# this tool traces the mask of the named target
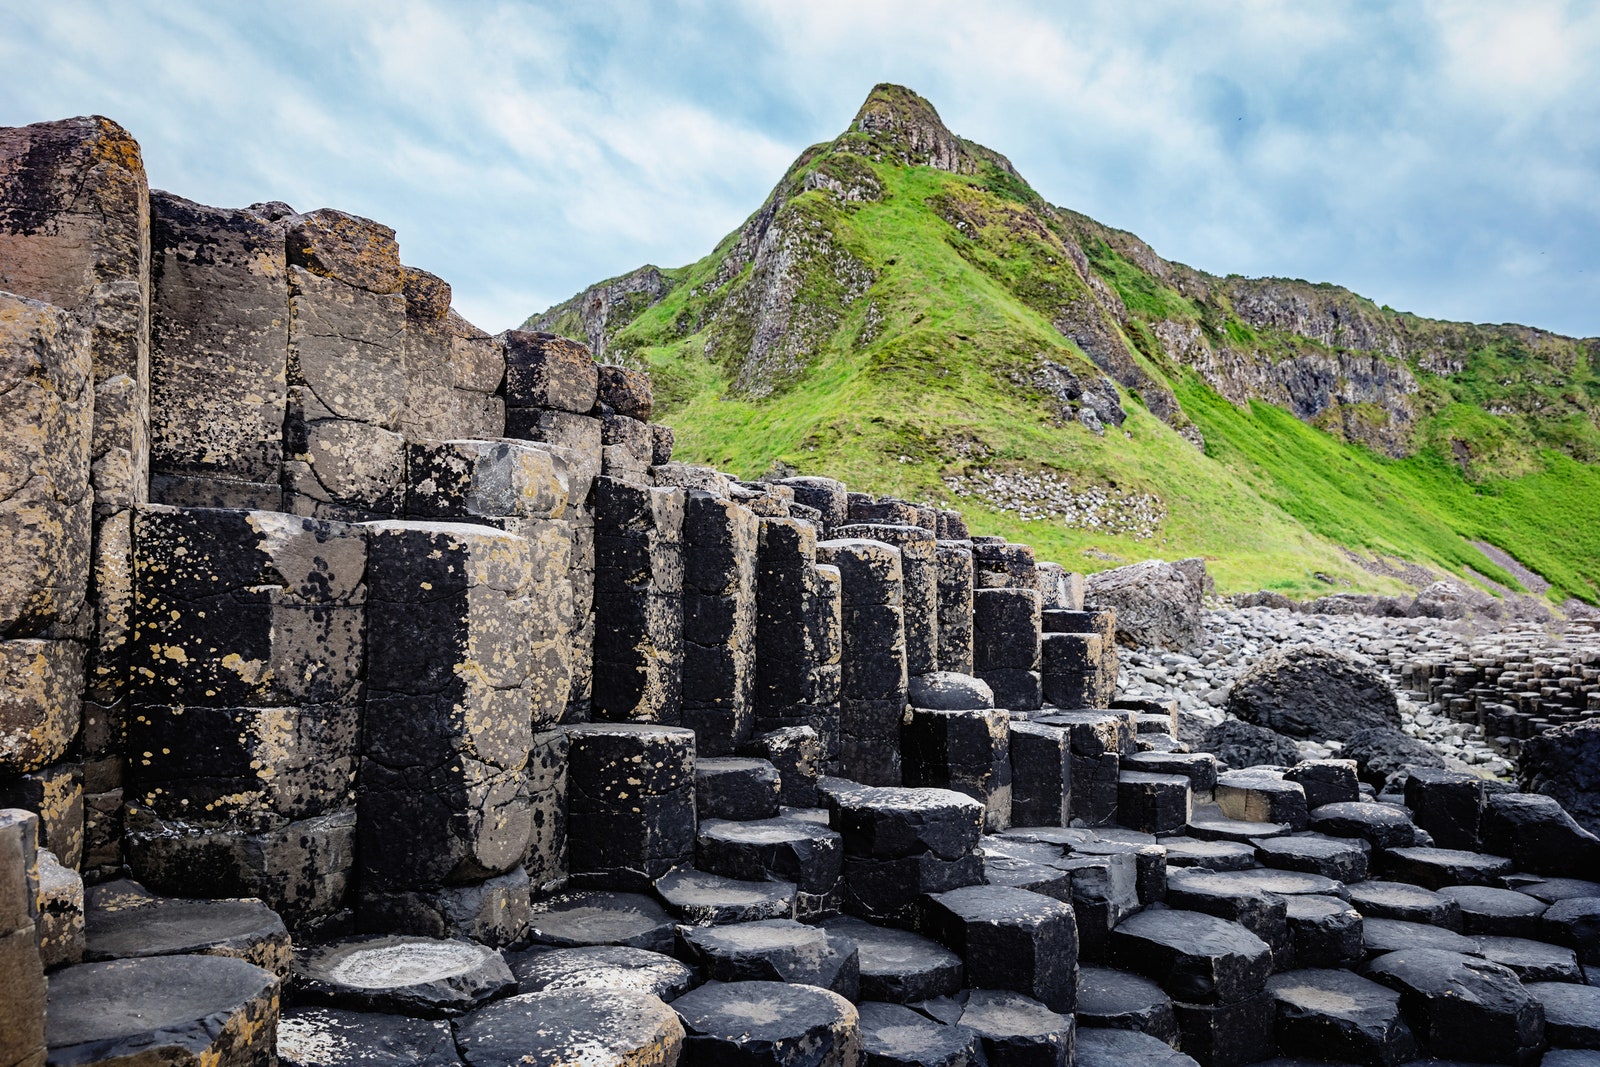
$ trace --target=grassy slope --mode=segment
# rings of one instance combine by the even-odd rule
[[[1592,597],[1600,582],[1600,473],[1557,453],[1520,449],[1519,478],[1484,477],[1474,485],[1445,456],[1453,426],[1491,438],[1505,421],[1466,404],[1482,373],[1450,388],[1434,383],[1438,410],[1419,439],[1431,443],[1411,459],[1391,461],[1318,430],[1267,404],[1237,409],[1144,344],[1142,319],[1201,318],[1202,310],[1106,248],[1089,248],[1093,268],[1119,291],[1132,317],[1126,329],[1146,368],[1169,382],[1208,442],[1204,456],[1127,396],[1128,423],[1098,438],[1076,423],[1057,424],[1045,397],[1019,384],[1041,356],[1086,369],[1082,355],[1053,329],[1044,313],[1051,278],[1067,279],[1052,236],[1017,224],[1014,207],[1032,194],[1006,189],[993,173],[975,180],[929,169],[871,164],[885,190],[881,201],[845,206],[821,190],[801,194],[799,207],[825,220],[840,243],[878,275],[869,297],[883,320],[869,339],[859,339],[869,300],[856,300],[795,382],[759,402],[729,394],[734,368],[704,358],[707,316],[713,301],[698,288],[713,276],[729,241],[701,262],[670,273],[677,287],[616,336],[616,350],[646,359],[655,379],[660,417],[677,428],[678,456],[754,478],[779,461],[803,471],[837,476],[856,489],[958,504],[974,530],[1032,542],[1044,556],[1087,571],[1115,564],[1089,551],[1128,559],[1204,555],[1223,591],[1268,588],[1303,596],[1330,591],[1314,571],[1356,589],[1393,593],[1400,585],[1354,567],[1338,546],[1392,555],[1514,584],[1466,539],[1491,540],[1553,582],[1552,597]],[[1157,494],[1169,517],[1149,541],[1065,527],[1058,521],[1030,521],[951,495],[940,476],[975,467],[1055,471],[1071,481]],[[955,201],[988,223],[962,237],[939,214]],[[1238,341],[1259,340],[1248,327],[1228,316],[1207,325]]]

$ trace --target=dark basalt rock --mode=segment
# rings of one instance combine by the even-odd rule
[[[797,889],[793,883],[777,881],[746,881],[727,878],[687,868],[677,868],[656,881],[655,888],[668,907],[686,923],[697,926],[718,925],[794,917]]]
[[[86,914],[86,961],[172,955],[199,954],[239,958],[282,976],[288,973],[291,954],[289,935],[278,915],[256,900],[185,900],[155,897],[139,907],[119,909],[92,908]]]
[[[467,1067],[499,1067],[506,1064],[553,1067],[579,1062],[616,1067],[675,1067],[684,1044],[684,1028],[675,1011],[650,994],[617,991],[571,990],[522,994],[481,1009],[455,1022],[456,1040]]]
[[[1541,901],[1509,890],[1478,886],[1456,886],[1439,889],[1439,895],[1456,903],[1461,911],[1463,932],[1469,935],[1494,935],[1516,937],[1535,937],[1539,931],[1538,919],[1548,907]]]
[[[1368,964],[1367,974],[1375,981],[1397,990],[1423,1050],[1435,1056],[1524,1065],[1536,1063],[1545,1042],[1542,1008],[1509,969],[1480,958],[1431,949],[1409,949],[1387,953]]]
[[[1006,990],[973,989],[943,1002],[923,1002],[913,1006],[916,1010],[952,1025],[959,1025],[974,1031],[979,1037],[989,1067],[1066,1067],[1074,1061],[1075,1023],[1073,1016],[1058,1014],[1037,1001],[1015,992]]]
[[[1512,885],[1516,890],[1551,904],[1567,899],[1587,897],[1600,898],[1600,883],[1577,878],[1550,877],[1538,879],[1527,884]]]
[[[1039,894],[1002,886],[973,886],[930,896],[924,916],[924,929],[964,960],[966,981],[974,987],[1007,989],[1030,996],[1056,1011],[1070,1013],[1075,1006],[1078,950],[1077,927],[1071,906]]]
[[[1364,954],[1364,919],[1349,903],[1336,897],[1295,895],[1286,900],[1286,919],[1294,964],[1301,967],[1322,968],[1345,966],[1359,962]]]
[[[273,974],[242,960],[208,956],[162,956],[79,964],[55,972],[50,979],[46,1024],[50,1063],[66,1065],[130,1062],[161,1064],[209,1063],[225,1067],[251,1067],[272,1061],[274,1024],[279,1010],[279,980]]]
[[[1600,987],[1567,983],[1535,982],[1524,988],[1543,1005],[1546,1037],[1552,1046],[1600,1050]]]
[[[1080,1036],[1089,1027],[1137,1031],[1176,1048],[1179,1035],[1171,999],[1155,982],[1137,975],[1109,968],[1084,966],[1079,970],[1077,1016],[1081,1025]]]
[[[516,981],[499,951],[464,940],[441,940],[403,936],[379,935],[350,938],[297,948],[291,976],[298,996],[304,1001],[349,1008],[430,1017],[458,1014],[512,990]]]
[[[958,710],[995,708],[994,695],[988,684],[975,676],[947,671],[937,671],[910,676],[908,692],[909,702],[914,707],[936,710]]]
[[[1257,866],[1256,851],[1251,845],[1228,840],[1201,840],[1189,838],[1171,837],[1164,840],[1169,868],[1196,868],[1214,871],[1239,871]]]
[[[1344,970],[1297,970],[1273,976],[1268,982],[1268,991],[1276,1005],[1276,1035],[1280,1052],[1343,1061],[1375,1067],[1394,1067],[1416,1056],[1417,1042],[1401,1014],[1399,992]]]
[[[1552,797],[1589,833],[1600,835],[1600,723],[1590,720],[1565,725],[1545,731],[1526,741],[1519,755],[1519,767],[1523,789]]]
[[[1232,873],[1188,870],[1176,872],[1169,881],[1167,903],[1172,907],[1203,913],[1236,922],[1268,944],[1279,954],[1288,946],[1285,899],[1279,894],[1266,891],[1249,882],[1242,882]]]
[[[1304,789],[1298,783],[1290,782],[1277,773],[1261,769],[1228,772],[1220,776],[1215,791],[1216,802],[1223,815],[1236,820],[1284,824],[1292,831],[1304,830],[1309,820]]]
[[[853,940],[828,934],[827,930],[784,919],[737,924],[732,926],[680,929],[680,954],[700,968],[712,980],[726,982],[772,981],[811,985],[832,990],[852,1000],[859,995],[859,953]]]
[[[1357,731],[1346,738],[1341,753],[1343,757],[1355,760],[1361,780],[1381,789],[1393,775],[1410,767],[1443,767],[1443,759],[1432,747],[1394,728],[1382,727]]]
[[[1386,919],[1437,926],[1459,932],[1462,927],[1460,904],[1429,889],[1406,883],[1374,880],[1348,886],[1349,897],[1356,909],[1369,919]]]
[[[1174,1004],[1181,1035],[1181,1049],[1204,1067],[1236,1067],[1257,1062],[1269,1055],[1273,1047],[1274,1004],[1271,998],[1264,992],[1231,1004]]]
[[[669,1002],[700,983],[694,969],[665,954],[624,946],[588,946],[577,948],[547,950],[540,948],[508,954],[507,960],[521,993],[591,990],[648,994]]]
[[[1564,899],[1552,905],[1541,916],[1541,938],[1574,949],[1585,967],[1600,967],[1600,896]]]
[[[1169,1044],[1145,1033],[1131,1030],[1102,1028],[1085,1025],[1077,1030],[1074,1067],[1125,1067],[1129,1064],[1149,1065],[1149,1067],[1186,1067],[1197,1063],[1193,1058],[1178,1051]]]
[[[449,1021],[408,1018],[400,1015],[350,1011],[331,1007],[296,1007],[283,1010],[277,1028],[277,1051],[280,1067],[459,1067],[460,1062]]]
[[[1229,719],[1208,729],[1199,743],[1201,750],[1212,753],[1227,766],[1237,768],[1265,765],[1291,765],[1298,760],[1298,748],[1293,740],[1264,727],[1236,719]]]
[[[863,1001],[859,1007],[862,1046],[866,1067],[979,1067],[984,1062],[979,1040],[972,1030],[959,1026],[943,1025],[899,1004]]]
[[[1600,839],[1577,823],[1553,797],[1525,793],[1488,795],[1480,827],[1483,848],[1490,853],[1511,856],[1519,870],[1543,874],[1583,876],[1600,870]]]
[[[1399,920],[1367,917],[1363,923],[1363,935],[1367,953],[1377,954],[1416,949],[1440,950],[1462,954],[1476,954],[1477,948],[1476,941],[1443,927]]]
[[[842,836],[845,850],[850,855],[884,859],[913,856],[930,852],[942,859],[956,860],[970,853],[977,845],[982,830],[984,809],[981,803],[964,794],[945,789],[859,786],[846,782],[827,797],[832,826]]]
[[[1292,737],[1343,741],[1359,730],[1400,726],[1400,717],[1396,694],[1380,674],[1335,651],[1307,646],[1269,652],[1239,675],[1230,687],[1227,710],[1241,719]]]
[[[1409,847],[1386,850],[1379,855],[1377,869],[1391,880],[1407,882],[1436,890],[1447,886],[1462,885],[1498,886],[1501,879],[1512,872],[1512,862],[1507,858],[1466,851],[1425,847]]]
[[[861,999],[904,1004],[951,994],[961,987],[963,971],[961,958],[932,940],[911,932],[876,926],[852,917],[841,917],[827,921],[823,928],[837,939],[848,939],[859,949]]]
[[[1197,1004],[1235,1003],[1260,993],[1273,967],[1270,946],[1240,924],[1198,912],[1175,910],[1147,910],[1125,920],[1111,935],[1111,958],[1114,966],[1134,971],[1157,982],[1176,1000]]]
[[[1257,844],[1257,858],[1267,867],[1314,874],[1345,883],[1356,883],[1366,879],[1370,846],[1362,839],[1332,838],[1315,834],[1299,834],[1263,840]]]
[[[662,952],[672,952],[675,941],[672,919],[656,900],[639,894],[592,891],[562,894],[534,903],[530,922],[530,939],[535,942],[560,947],[575,947],[595,945],[620,945]]]
[[[1376,849],[1407,847],[1417,844],[1416,827],[1408,810],[1393,805],[1365,802],[1340,802],[1313,808],[1310,813],[1310,829],[1329,836],[1360,838]]]
[[[819,897],[835,892],[842,868],[843,853],[841,836],[823,825],[802,819],[781,816],[775,819],[746,822],[708,820],[700,825],[696,847],[696,864],[699,869],[726,877],[748,881],[779,879],[795,884],[799,893]]]
[[[780,780],[778,770],[767,760],[729,757],[697,760],[694,775],[697,814],[701,820],[720,819],[744,821],[773,818],[779,814]]]
[[[812,986],[753,981],[732,983],[710,983],[679,998],[673,1003],[686,1032],[682,1061],[683,1067],[853,1067],[859,1062],[861,1041],[858,1011],[840,995]]]
[[[1584,982],[1584,977],[1575,953],[1567,948],[1525,938],[1497,936],[1477,936],[1472,939],[1477,944],[1477,954],[1509,968],[1524,982]]]

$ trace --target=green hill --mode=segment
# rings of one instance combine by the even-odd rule
[[[1005,158],[948,132],[929,103],[902,87],[876,87],[845,134],[802,153],[754,216],[702,260],[678,269],[647,267],[594,286],[524,325],[587,339],[600,359],[650,368],[662,419],[677,428],[678,457],[754,478],[776,469],[837,476],[855,488],[961,506],[974,530],[1029,541],[1058,560],[1089,571],[1144,557],[1206,556],[1221,591],[1269,588],[1304,598],[1344,588],[1388,593],[1406,589],[1404,562],[1510,589],[1522,588],[1472,542],[1492,544],[1549,580],[1552,601],[1600,596],[1600,339],[1576,340],[1525,327],[1444,323],[1393,311],[1331,284],[1213,276],[1161,258],[1135,236],[1042,201]]]

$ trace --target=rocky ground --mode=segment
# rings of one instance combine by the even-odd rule
[[[1475,727],[1448,719],[1440,709],[1399,688],[1397,673],[1402,662],[1462,652],[1483,636],[1483,623],[1431,618],[1396,618],[1366,615],[1317,615],[1265,607],[1236,608],[1214,600],[1203,613],[1205,646],[1198,656],[1157,649],[1123,649],[1119,693],[1131,697],[1162,697],[1178,699],[1181,712],[1192,721],[1222,722],[1230,684],[1249,664],[1275,647],[1302,643],[1341,651],[1386,674],[1395,682],[1404,732],[1432,744],[1445,758],[1501,778],[1513,773],[1513,763],[1490,746]],[[1339,742],[1300,742],[1302,757],[1317,758],[1338,752]],[[1507,627],[1541,629],[1533,624],[1510,622]]]

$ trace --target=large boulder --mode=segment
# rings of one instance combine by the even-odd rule
[[[1190,559],[1172,563],[1154,559],[1089,575],[1085,584],[1085,604],[1092,610],[1115,609],[1118,641],[1137,647],[1159,647],[1197,655],[1206,639],[1202,623],[1203,598],[1206,581],[1203,559]]]
[[[1228,766],[1235,769],[1263,765],[1292,766],[1298,761],[1298,750],[1294,741],[1269,729],[1235,719],[1228,719],[1205,730],[1198,750],[1211,753]]]
[[[1396,695],[1381,675],[1347,656],[1328,649],[1297,645],[1268,653],[1238,676],[1231,688],[1226,709],[1243,720],[1295,738],[1343,741],[1360,730],[1398,727],[1401,722]]]
[[[1356,761],[1359,778],[1380,789],[1392,775],[1409,767],[1444,768],[1444,760],[1431,746],[1392,727],[1382,727],[1358,731],[1347,736],[1339,756]]]
[[[1523,790],[1543,794],[1556,799],[1576,821],[1588,831],[1600,837],[1600,721],[1588,720],[1551,729],[1526,741],[1522,748],[1519,762]]]

